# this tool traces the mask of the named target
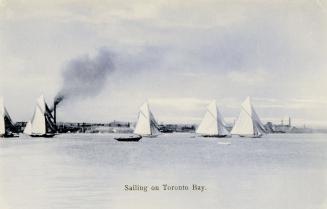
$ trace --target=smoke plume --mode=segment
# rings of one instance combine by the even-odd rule
[[[112,58],[112,53],[108,50],[103,48],[98,51],[97,55],[93,58],[87,55],[82,56],[74,59],[68,62],[63,71],[63,85],[61,89],[55,98],[55,105],[67,99],[77,99],[93,97],[98,95],[104,87],[109,75],[114,69]]]

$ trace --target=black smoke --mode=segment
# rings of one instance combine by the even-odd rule
[[[68,62],[64,68],[62,74],[63,80],[63,84],[61,89],[55,97],[54,104],[57,105],[65,100],[72,99],[80,99],[93,97],[98,95],[104,87],[107,80],[109,76],[114,70],[113,58],[113,54],[106,48],[100,49],[95,57],[91,57],[88,55],[84,55],[80,57],[74,59]]]

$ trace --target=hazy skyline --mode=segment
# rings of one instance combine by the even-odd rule
[[[222,112],[228,122],[232,122],[238,115],[241,102],[248,96],[252,96],[254,105],[263,122],[272,121],[277,122],[291,115],[296,125],[322,126],[327,128],[327,72],[326,68],[327,36],[327,2],[322,0],[303,0],[293,1],[275,0],[271,1],[245,0],[224,1],[220,0],[186,1],[178,0],[104,1],[62,0],[54,1],[28,0],[0,0],[0,96],[3,96],[8,110],[14,121],[26,121],[32,116],[36,98],[42,93],[50,104],[64,83],[63,72],[70,61],[80,57],[88,57],[92,60],[103,48],[111,53],[114,67],[98,94],[64,102],[58,111],[58,119],[62,121],[88,121],[135,120],[139,108],[144,101],[148,100],[157,120],[163,122],[173,122],[198,123],[205,112],[206,105],[215,98]]]

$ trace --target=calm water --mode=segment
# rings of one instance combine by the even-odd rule
[[[193,138],[191,134],[170,134],[151,139],[143,138],[139,143],[127,143],[115,141],[112,135],[61,135],[51,139],[42,139],[22,137],[15,139],[0,140],[0,209],[119,209],[140,208],[144,209],[173,208],[260,209],[327,209],[327,135],[318,134],[286,135],[270,135],[260,139],[250,139],[234,137],[226,140],[199,138]],[[160,191],[124,191],[124,185],[159,185]],[[189,190],[175,191],[164,191],[161,184],[189,186]],[[204,192],[192,191],[192,184],[203,185],[207,188]]]

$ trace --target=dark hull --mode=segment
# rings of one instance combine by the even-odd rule
[[[227,135],[202,135],[202,137],[211,138],[219,138],[230,137]]]
[[[159,135],[142,135],[142,137],[151,138],[155,138]]]
[[[139,136],[135,136],[131,137],[115,137],[114,139],[118,141],[127,142],[137,142],[143,137]]]
[[[33,134],[29,136],[34,137],[40,137],[47,138],[51,138],[55,136],[55,134],[51,134],[49,133],[47,134],[37,135]]]
[[[263,136],[261,135],[239,135],[240,137],[251,138],[260,138]]]

